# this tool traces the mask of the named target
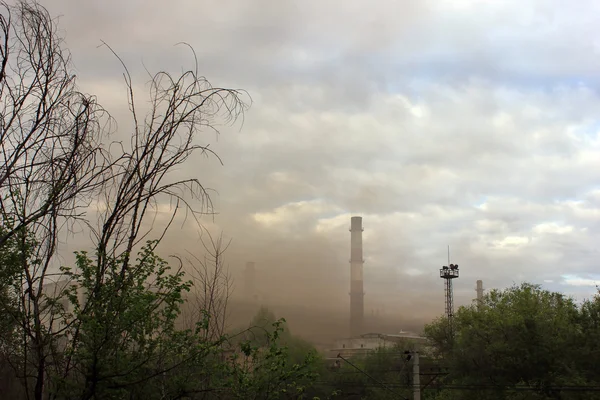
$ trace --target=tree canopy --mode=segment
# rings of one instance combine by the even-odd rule
[[[441,398],[472,399],[585,399],[597,398],[598,374],[594,365],[598,351],[598,336],[600,297],[596,296],[579,306],[574,300],[562,294],[545,290],[538,285],[522,284],[503,290],[492,290],[484,298],[482,303],[460,308],[453,319],[453,338],[449,334],[447,318],[441,318],[426,327],[425,333],[431,341],[437,357],[449,368],[450,373],[445,379],[442,386],[455,388],[445,390]]]

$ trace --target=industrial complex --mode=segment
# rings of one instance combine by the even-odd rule
[[[426,340],[414,332],[401,330],[395,323],[383,324],[374,323],[375,313],[365,317],[364,267],[365,263],[363,255],[363,217],[353,215],[350,219],[350,265],[348,301],[348,311],[334,314],[326,314],[300,305],[296,307],[280,305],[279,310],[281,314],[296,320],[310,321],[310,325],[319,327],[314,336],[308,335],[305,328],[300,334],[312,342],[320,350],[333,358],[339,355],[349,357],[368,353],[378,348],[394,347],[400,343],[410,342],[418,347],[425,346]],[[233,303],[228,314],[235,323],[240,323],[256,313],[261,304],[269,304],[258,284],[261,280],[257,275],[256,262],[250,261],[245,265],[241,290],[243,299]],[[459,267],[448,260],[448,265],[442,266],[438,273],[444,284],[445,304],[445,314],[450,321],[454,315],[453,281],[459,277]],[[484,290],[482,280],[477,280],[475,289],[477,305],[482,303]],[[47,284],[45,288],[48,293],[57,291],[58,284]],[[324,335],[322,331],[327,331],[329,335]]]
[[[410,342],[423,347],[426,342],[425,338],[410,332],[384,333],[369,333],[364,321],[364,294],[363,270],[364,266],[362,234],[364,230],[361,216],[352,216],[350,225],[351,239],[350,262],[349,337],[337,340],[330,351],[339,355],[352,356],[367,353],[378,348],[393,347],[399,343]],[[440,270],[440,276],[444,281],[445,305],[445,313],[450,322],[454,316],[453,280],[459,278],[459,265],[450,263],[450,259],[448,255],[448,265],[444,265]],[[483,297],[483,282],[479,279],[476,284],[477,302],[481,304]]]
[[[346,335],[340,337],[336,339],[329,339],[330,343],[315,343],[319,348],[333,358],[340,354],[349,357],[367,353],[375,349],[395,346],[399,343],[410,342],[419,347],[425,345],[426,339],[413,332],[400,330],[380,332],[373,331],[379,329],[388,329],[393,327],[374,326],[365,315],[364,269],[365,263],[363,255],[363,217],[353,215],[350,219],[350,258],[349,291]],[[459,265],[450,263],[450,259],[448,256],[448,264],[441,267],[439,271],[443,283],[445,299],[445,314],[450,321],[454,317],[453,281],[459,277]],[[247,303],[258,306],[264,299],[257,286],[257,271],[255,262],[247,262],[244,270],[243,295]],[[479,279],[476,283],[476,300],[481,303],[483,296],[483,282]]]

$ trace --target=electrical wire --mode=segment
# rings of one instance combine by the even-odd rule
[[[373,381],[377,383],[378,383],[378,387],[381,387],[385,389],[396,396],[400,396],[398,397],[405,399],[403,400],[407,400],[409,399],[391,389],[389,385],[382,383],[369,374],[358,367],[343,357],[342,357],[339,353],[337,357],[343,360],[350,365],[363,374],[368,377]],[[404,388],[404,386],[401,387]]]
[[[539,388],[528,386],[514,386],[510,387],[488,384],[475,385],[477,384],[434,384],[430,386],[422,389],[433,390],[498,390],[511,392],[512,391],[539,391],[543,388]],[[383,382],[375,380],[377,384],[345,382],[321,381],[316,381],[315,383],[333,386],[340,385],[351,387],[366,387],[370,388],[377,387],[400,388],[407,388],[411,385],[405,385],[395,382]],[[559,391],[596,392],[600,392],[600,386],[596,385],[564,385],[562,386],[547,386],[543,387],[544,390]]]
[[[600,385],[567,385],[545,386],[542,388],[523,385],[505,386],[494,384],[454,384],[434,383],[436,378],[440,376],[448,375],[448,372],[441,372],[448,369],[437,367],[439,372],[431,373],[422,373],[419,375],[434,376],[421,390],[469,390],[473,391],[480,390],[489,390],[513,392],[516,391],[539,391],[543,390],[573,392],[600,392]],[[380,381],[367,372],[352,363],[340,355],[337,356],[353,367],[357,371],[337,371],[335,375],[342,374],[355,374],[359,373],[366,376],[375,383],[363,383],[324,381],[314,382],[331,386],[337,386],[375,388],[378,387],[383,388],[399,396],[403,396],[391,390],[392,388],[399,389],[408,389],[413,386],[396,382],[388,382]],[[406,358],[400,369],[396,369],[374,370],[369,372],[386,373],[395,372],[399,374],[403,371],[407,364]]]
[[[513,392],[516,391],[537,391],[546,390],[560,392],[600,392],[600,385],[559,385],[553,386],[535,387],[523,385],[505,386],[494,384],[454,384],[434,383],[437,377],[448,375],[448,367],[437,367],[438,372],[424,373],[420,373],[420,375],[430,375],[435,376],[420,390],[469,390],[473,391],[480,390],[489,390]],[[379,387],[383,388],[398,396],[406,398],[390,389],[408,389],[413,386],[396,382],[386,382],[380,381],[345,358],[338,354],[337,358],[340,358],[353,367],[357,371],[337,371],[336,374],[355,374],[359,373],[366,376],[376,384],[362,383],[323,381],[314,382],[331,386],[362,387],[375,388]],[[400,369],[396,369],[374,370],[369,372],[385,373],[392,372],[402,373],[407,364],[407,360],[403,359],[404,363]],[[406,355],[406,353],[394,352],[396,354],[401,354]]]

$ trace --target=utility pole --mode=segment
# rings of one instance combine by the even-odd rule
[[[421,400],[420,374],[419,353],[418,351],[411,352],[412,356],[413,366],[413,400]]]
[[[412,361],[413,368],[412,375],[412,384],[413,400],[421,400],[420,372],[419,352],[415,350],[405,350],[404,353],[406,355],[405,362]]]

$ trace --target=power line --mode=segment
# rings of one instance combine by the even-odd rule
[[[562,391],[593,392],[600,392],[600,385],[574,385],[552,386],[539,387],[523,386],[514,386],[510,387],[498,385],[486,384],[477,385],[475,384],[433,384],[432,386],[421,388],[431,390],[488,390],[513,391],[539,391],[543,390]],[[370,388],[383,386],[389,388],[407,388],[407,386],[396,382],[384,382],[378,381],[371,377],[378,384],[374,384],[355,382],[343,382],[342,385],[349,387],[366,387]],[[330,381],[316,381],[315,383],[330,385],[335,385],[341,383]]]
[[[385,384],[381,382],[376,379],[371,375],[361,369],[339,354],[338,354],[337,358],[340,358],[357,370],[363,374],[368,377],[373,381],[377,383],[381,387],[385,389],[391,393],[404,399],[404,400],[408,400],[408,398],[392,390],[388,384]],[[396,387],[398,386],[393,386]]]

